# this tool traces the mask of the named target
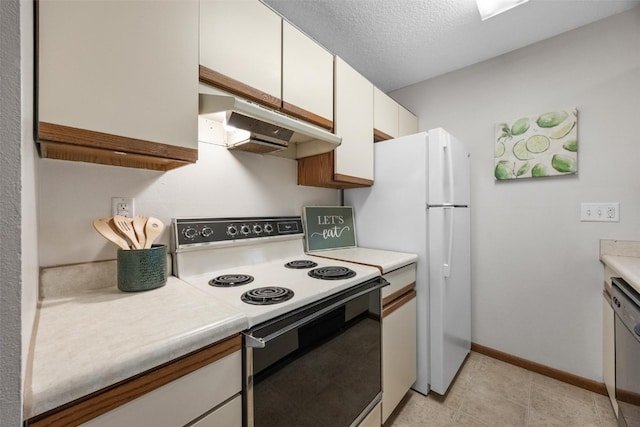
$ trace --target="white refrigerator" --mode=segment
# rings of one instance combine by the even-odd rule
[[[441,394],[445,393],[470,350],[471,315],[470,258],[470,154],[465,145],[441,128],[382,142],[375,143],[374,186],[366,188],[344,190],[344,205],[354,207],[357,246],[418,253],[416,289],[417,293],[417,379],[412,388],[425,395],[431,390]]]

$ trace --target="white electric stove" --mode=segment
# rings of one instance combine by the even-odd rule
[[[358,425],[379,407],[381,399],[381,289],[389,284],[375,267],[309,256],[304,253],[302,221],[300,217],[196,219],[176,219],[173,223],[174,272],[178,277],[212,297],[241,311],[248,318],[248,329],[243,332],[243,426],[248,427],[276,427],[284,425],[330,425],[343,426]]]
[[[302,221],[300,217],[252,217],[248,218],[218,218],[174,219],[173,224],[174,272],[179,278],[212,296],[238,309],[247,316],[250,327],[332,295],[381,275],[377,268],[329,259],[323,259],[306,255],[304,249]]]

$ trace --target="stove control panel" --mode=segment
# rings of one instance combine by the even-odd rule
[[[229,218],[174,219],[172,224],[175,241],[177,247],[218,243],[231,243],[242,240],[251,239],[260,239],[281,236],[303,235],[302,217],[294,216],[292,217],[253,217]]]

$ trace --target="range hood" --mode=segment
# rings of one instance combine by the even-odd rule
[[[341,138],[322,128],[312,125],[249,101],[224,93],[203,93],[202,87],[199,96],[199,117],[216,121],[225,121],[224,126],[230,126],[247,132],[229,132],[224,145],[229,149],[246,151],[264,154],[271,154],[295,159],[328,152],[333,150],[341,144]]]

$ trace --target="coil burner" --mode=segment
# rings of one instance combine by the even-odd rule
[[[218,276],[209,281],[209,285],[217,287],[232,287],[244,285],[252,282],[254,279],[252,276],[244,274],[227,274],[225,275]]]
[[[316,267],[318,265],[316,262],[309,260],[295,260],[289,262],[284,265],[286,268],[295,269],[304,269]]]
[[[336,266],[328,266],[324,267],[316,268],[308,272],[308,275],[313,278],[325,280],[339,280],[351,278],[357,275],[354,271],[346,267]]]
[[[278,287],[264,287],[253,289],[242,294],[241,299],[246,303],[256,305],[268,305],[280,303],[289,300],[294,296],[294,292],[288,288]]]

